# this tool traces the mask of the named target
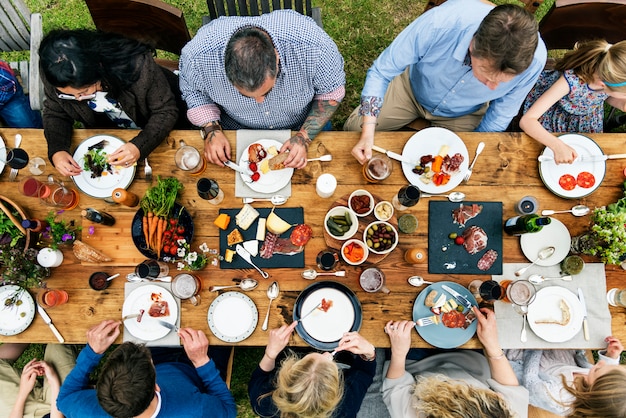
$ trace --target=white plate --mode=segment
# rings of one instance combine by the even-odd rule
[[[126,189],[131,183],[134,177],[136,166],[128,167],[113,166],[113,173],[108,173],[97,178],[91,178],[91,172],[83,169],[84,156],[87,152],[89,147],[103,140],[107,140],[109,143],[102,148],[108,154],[110,154],[126,143],[117,137],[107,135],[96,135],[85,140],[77,147],[73,155],[74,159],[83,170],[81,174],[72,177],[76,185],[80,190],[89,195],[96,198],[100,198],[111,197],[113,190],[117,188],[121,188]]]
[[[230,291],[220,294],[211,304],[208,311],[208,324],[213,334],[222,341],[233,343],[242,341],[249,337],[255,330],[258,322],[258,311],[256,306],[252,300],[241,292]]]
[[[556,195],[560,197],[573,199],[583,197],[589,195],[599,187],[604,178],[606,170],[606,161],[586,162],[577,162],[570,164],[561,164],[557,165],[554,161],[539,162],[539,174],[545,186]],[[596,142],[585,136],[578,134],[565,134],[558,137],[568,145],[575,149],[579,156],[583,155],[588,156],[603,155],[603,152]],[[584,171],[589,172],[593,174],[595,178],[595,184],[590,188],[583,188],[577,185],[573,190],[568,191],[563,189],[559,184],[560,177],[565,174],[571,174],[576,178],[578,174]],[[541,155],[554,156],[552,150],[546,147]]]
[[[125,326],[132,335],[144,341],[153,341],[161,338],[167,335],[171,330],[159,324],[151,318],[148,314],[152,302],[152,294],[160,294],[161,299],[167,302],[169,309],[169,316],[164,316],[155,318],[175,325],[178,318],[178,306],[172,294],[166,289],[160,286],[151,284],[147,284],[134,289],[126,298],[123,305],[122,316],[139,313],[143,308],[144,312],[141,322],[137,322],[136,318],[127,319],[124,323]]]
[[[304,315],[319,304],[324,299],[327,301],[332,301],[332,305],[327,312],[318,309],[302,320],[301,322],[304,329],[310,336],[316,340],[327,343],[341,339],[344,333],[350,330],[355,320],[355,314],[353,304],[347,295],[342,291],[332,288],[322,288],[311,293],[303,302],[300,311]]]
[[[568,254],[570,250],[571,238],[570,234],[566,226],[562,222],[555,218],[551,218],[551,223],[543,227],[539,232],[523,234],[520,238],[520,243],[522,251],[529,261],[536,260],[540,251],[545,248],[551,246],[555,246],[555,252],[549,257],[542,260],[538,260],[535,264],[541,266],[552,266],[561,262]]]
[[[583,309],[577,296],[572,292],[565,288],[557,286],[548,286],[537,291],[535,299],[529,306],[527,319],[530,327],[537,336],[545,341],[557,343],[568,341],[574,337],[581,329],[583,317]],[[569,323],[565,325],[551,324],[536,324],[535,321],[540,320],[553,319],[558,320],[562,320],[562,312],[559,306],[562,299],[569,305],[571,317]]]
[[[410,164],[403,162],[402,167],[405,176],[410,183],[416,186],[423,192],[431,194],[438,194],[447,192],[453,189],[461,183],[469,165],[469,156],[467,148],[461,138],[456,134],[448,129],[437,127],[430,127],[422,130],[413,135],[406,143],[403,149],[402,154],[403,158],[412,161],[418,162],[422,156],[430,154],[434,156],[438,154],[442,146],[449,145],[448,155],[453,155],[459,153],[463,156],[464,160],[460,166],[459,170],[456,174],[452,175],[448,183],[444,185],[437,186],[432,183],[425,183],[421,180],[419,175],[412,172],[415,167]]]
[[[18,334],[26,330],[33,320],[35,315],[35,304],[33,299],[28,291],[16,285],[5,285],[0,288],[0,335],[10,336]],[[22,302],[19,305],[5,306],[5,301],[14,296],[16,292],[20,292],[18,300]]]
[[[1,174],[5,166],[6,156],[7,156],[6,145],[1,135],[0,138],[0,174]]]
[[[273,193],[285,187],[290,181],[294,171],[294,168],[287,168],[280,170],[271,170],[264,175],[259,169],[260,179],[255,182],[250,182],[249,174],[240,173],[240,174],[245,184],[255,191],[262,193]],[[268,139],[261,139],[253,142],[254,143],[262,144],[266,151],[272,146],[274,146],[278,152],[283,144],[279,141]],[[248,156],[249,145],[243,152],[239,161],[239,166],[243,168],[247,168],[249,163]],[[268,154],[265,159],[269,159],[274,156]],[[261,161],[256,165],[260,168]]]

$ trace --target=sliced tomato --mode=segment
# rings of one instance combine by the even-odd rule
[[[572,190],[576,187],[577,183],[576,179],[573,175],[569,174],[563,174],[559,179],[559,184],[561,188],[568,191]]]
[[[595,177],[592,173],[584,171],[580,173],[579,173],[576,180],[577,180],[578,187],[579,186],[583,188],[590,188],[594,186],[595,182]]]

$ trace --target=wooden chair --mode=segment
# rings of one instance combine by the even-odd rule
[[[274,10],[285,9],[291,9],[314,19],[318,26],[323,27],[320,7],[312,7],[311,0],[294,0],[293,4],[291,0],[207,0],[207,5],[209,12],[209,16],[203,17],[203,24],[209,23],[208,22],[221,16],[259,16],[260,14],[269,13]]]
[[[0,51],[30,51],[30,61],[10,62],[11,66],[21,78],[21,83],[25,93],[29,95],[30,105],[33,110],[42,110],[44,97],[43,84],[39,74],[39,57],[38,50],[43,36],[41,13],[31,13],[23,0],[0,0]]]
[[[542,4],[544,0],[518,0],[525,4],[524,8],[530,12],[534,14],[538,7]],[[424,12],[445,2],[447,0],[428,0],[424,9]]]
[[[180,9],[159,0],[84,0],[87,6],[97,29],[107,32],[115,33],[139,40],[157,49],[180,55],[182,49],[191,39],[183,13]],[[159,64],[174,70],[178,68],[178,61],[156,60]]]

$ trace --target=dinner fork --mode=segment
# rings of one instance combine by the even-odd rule
[[[477,147],[475,156],[470,166],[469,166],[465,176],[463,180],[464,182],[468,182],[472,174],[472,171],[478,157],[482,152],[485,146],[485,142],[480,142]]]
[[[434,315],[432,316],[426,317],[417,319],[415,322],[417,326],[426,326],[436,324],[436,321],[432,318],[436,317]]]
[[[147,158],[145,158],[144,163],[145,163],[144,170],[145,177],[146,181],[151,182],[152,182],[152,167],[150,166]]]

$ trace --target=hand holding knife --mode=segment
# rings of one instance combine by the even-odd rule
[[[38,304],[37,305],[37,309],[39,314],[47,325],[48,325],[59,342],[60,343],[64,343],[65,341],[61,334],[60,333],[54,325],[50,317],[42,307]]]

